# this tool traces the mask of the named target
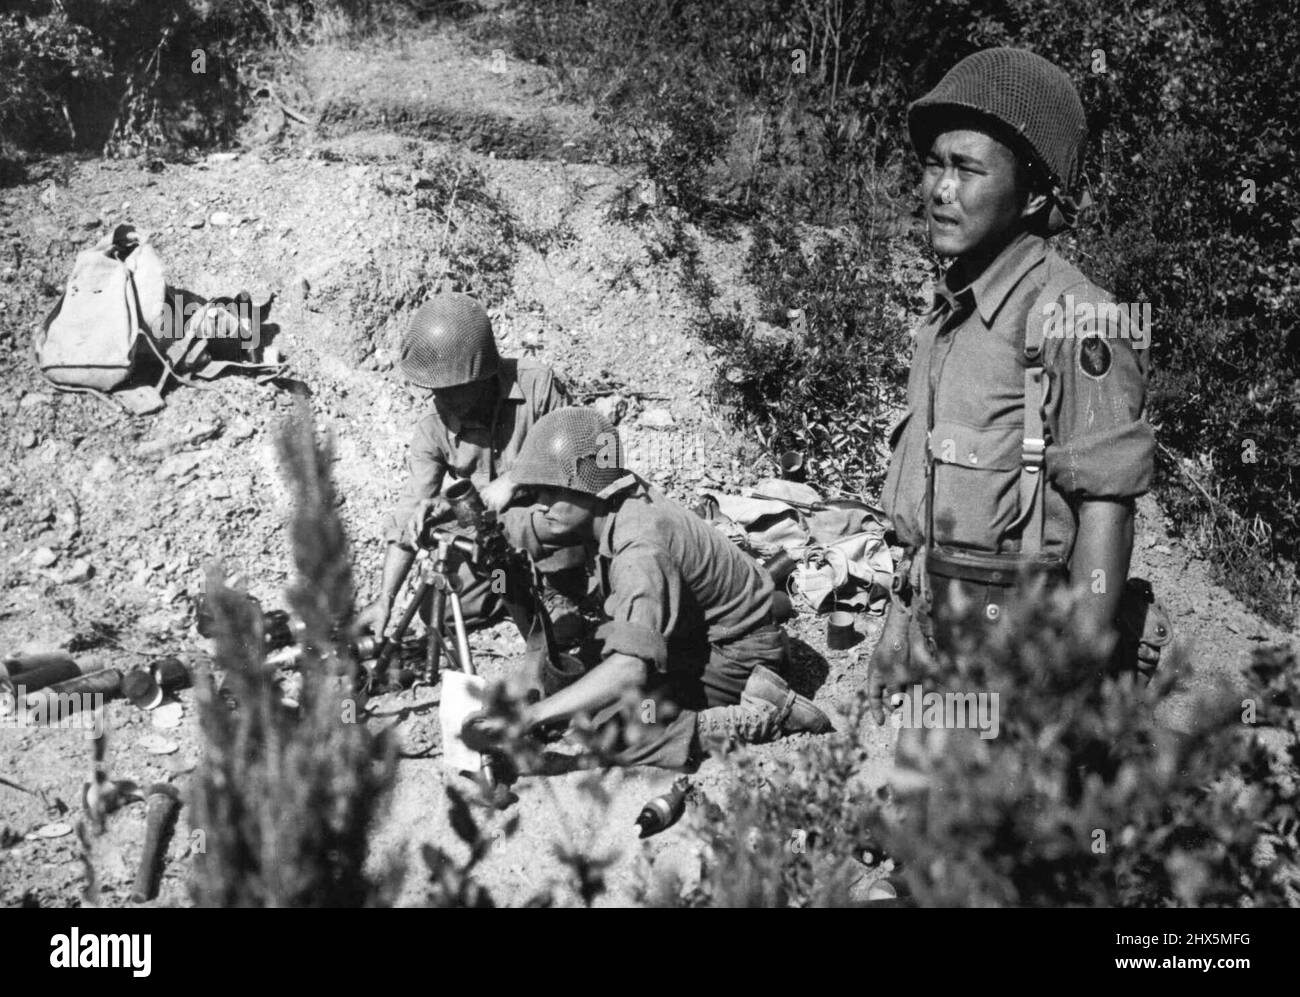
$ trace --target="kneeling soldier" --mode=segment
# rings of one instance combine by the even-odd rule
[[[530,361],[499,357],[488,313],[473,297],[455,292],[437,294],[417,311],[403,340],[400,364],[403,375],[432,406],[416,424],[408,458],[408,475],[398,503],[384,522],[384,537],[388,544],[379,598],[360,612],[354,627],[384,635],[395,599],[415,556],[415,544],[427,518],[446,502],[439,494],[445,478],[470,479],[489,502],[494,492],[509,492],[509,469],[532,428],[543,415],[568,404],[565,389],[550,367]],[[565,641],[581,630],[581,619],[573,602],[584,594],[587,580],[579,551],[561,550],[548,557],[540,549],[538,565],[548,579],[545,594],[559,640]],[[461,569],[460,587],[463,611],[470,627],[503,618],[506,608],[490,579],[468,562]],[[501,520],[507,537],[516,546],[538,547],[533,514],[527,509],[515,509]]]
[[[544,416],[533,429],[510,473],[513,488],[530,490],[553,542],[578,545],[595,563],[608,619],[595,633],[602,644],[602,660],[573,684],[526,709],[527,726],[552,725],[584,713],[602,724],[624,713],[623,739],[616,762],[678,769],[692,767],[702,756],[701,739],[719,738],[755,744],[794,732],[825,733],[834,729],[826,715],[806,698],[793,692],[778,673],[785,659],[783,632],[773,623],[771,578],[718,531],[623,468],[622,444],[614,427],[595,410],[570,407]],[[471,746],[490,747],[501,728],[491,720],[477,717],[466,723],[465,738]],[[638,697],[640,705],[624,709]]]

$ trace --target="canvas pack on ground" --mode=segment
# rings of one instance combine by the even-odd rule
[[[873,612],[883,611],[894,570],[893,556],[884,539],[886,519],[881,511],[858,499],[824,499],[812,486],[780,479],[763,479],[754,486],[750,495],[734,495],[718,490],[705,491],[699,513],[745,551],[764,561],[783,551],[794,565],[788,580],[787,594],[796,595],[815,612],[828,611],[834,602]]]
[[[78,254],[64,293],[42,324],[35,341],[37,360],[42,374],[61,390],[107,392],[125,384],[131,376],[140,332],[160,320],[166,289],[161,262],[146,235],[125,224],[91,248]]]
[[[286,365],[253,359],[247,344],[261,341],[257,334],[271,303],[256,309],[245,292],[238,297],[207,300],[166,283],[162,261],[143,232],[126,223],[92,247],[78,254],[63,295],[43,322],[34,340],[37,363],[43,375],[60,390],[91,393],[113,400],[135,414],[148,414],[164,407],[161,392],[169,377],[194,386],[194,378],[211,379],[233,367],[255,373],[265,380],[283,375]],[[157,359],[160,372],[155,382],[140,381],[142,352]]]

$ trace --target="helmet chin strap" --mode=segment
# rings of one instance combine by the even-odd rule
[[[1077,197],[1071,197],[1065,194],[1059,186],[1053,189],[1052,196],[1052,206],[1048,219],[1048,231],[1053,234],[1065,228],[1074,226],[1079,212],[1092,204],[1092,199],[1089,192],[1085,189]]]
[[[608,485],[596,493],[596,497],[603,500],[608,500],[622,491],[636,484],[637,480],[635,474],[629,472]]]

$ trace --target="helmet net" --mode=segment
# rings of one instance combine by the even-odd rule
[[[476,299],[462,293],[450,292],[437,295],[424,304],[414,315],[402,342],[400,364],[406,378],[419,386],[432,389],[453,387],[489,377],[499,370],[500,360],[488,315]]]
[[[594,495],[625,476],[621,441],[613,425],[593,408],[567,407],[547,414],[531,429],[517,460],[508,473],[519,485],[559,487]]]

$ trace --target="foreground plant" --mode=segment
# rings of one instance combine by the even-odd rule
[[[791,760],[769,759],[765,772],[741,757],[737,781],[720,808],[707,808],[695,818],[705,857],[704,876],[685,901],[703,905],[813,905],[846,903],[866,892],[850,888],[883,853],[895,862],[895,880],[923,906],[1300,906],[1300,850],[1297,839],[1300,679],[1292,649],[1261,648],[1241,681],[1201,697],[1186,731],[1169,730],[1156,715],[1185,678],[1172,664],[1149,685],[1132,675],[1102,676],[1089,649],[1065,642],[1066,604],[1042,599],[1011,608],[1009,625],[1000,639],[983,651],[944,662],[924,682],[926,692],[993,697],[998,709],[996,736],[949,727],[901,730],[898,763],[888,788],[861,786],[863,704],[856,705],[840,734],[811,741]],[[891,722],[906,726],[916,714],[905,710]]]
[[[344,644],[334,645],[333,637],[353,607],[347,546],[329,474],[329,453],[315,439],[310,416],[303,408],[281,432],[276,444],[293,496],[291,534],[296,580],[288,593],[289,606],[304,625],[301,692],[297,711],[284,706],[274,671],[263,660],[260,614],[244,594],[225,588],[218,570],[209,574],[207,598],[214,617],[216,650],[212,668],[196,682],[205,748],[192,790],[192,827],[197,833],[193,900],[201,906],[359,906],[387,902],[383,886],[366,876],[367,835],[384,811],[394,776],[395,755],[391,739],[368,732],[352,692],[355,667]],[[219,695],[213,671],[224,676]]]

